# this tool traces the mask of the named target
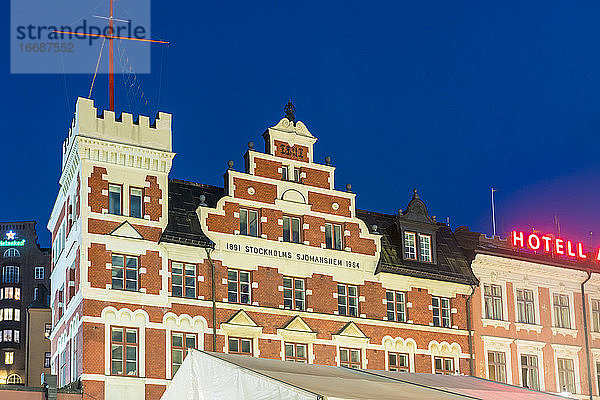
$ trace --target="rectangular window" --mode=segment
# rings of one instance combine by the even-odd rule
[[[18,330],[14,330],[13,334],[13,338],[15,343],[20,343],[20,331]]]
[[[122,186],[114,184],[109,184],[109,214],[122,215],[121,207],[122,209]]]
[[[570,328],[570,318],[569,303],[569,299],[567,295],[559,294],[553,294],[553,305],[555,324],[556,327],[565,328]]]
[[[294,182],[301,183],[301,169],[299,168],[294,168]]]
[[[288,174],[289,170],[289,166],[285,165],[282,165],[281,170],[282,175],[281,179],[285,181],[289,180]]]
[[[537,356],[531,355],[521,355],[521,367],[522,379],[523,387],[535,390],[539,390],[539,380],[538,369]]]
[[[19,267],[17,266],[5,266],[3,269],[3,282],[8,283],[18,283],[19,281]]]
[[[111,327],[111,375],[137,376],[138,374],[137,368],[138,362],[138,331],[134,328]]]
[[[68,383],[67,370],[67,352],[66,348],[60,353],[59,358],[59,386],[64,386]]]
[[[387,314],[387,318],[389,321],[406,322],[406,312],[405,295],[403,292],[391,291],[386,291]]]
[[[138,258],[136,257],[120,255],[112,255],[112,289],[123,289],[131,291],[138,291]]]
[[[171,349],[172,355],[171,354],[172,366],[172,377],[174,376],[180,367],[187,353],[187,349],[195,349],[197,345],[197,338],[196,334],[188,333],[176,332],[172,332],[172,345]]]
[[[288,242],[296,243],[300,243],[300,238],[301,220],[297,217],[283,216],[283,241]]]
[[[38,298],[38,296],[39,288],[35,287],[37,288],[34,288],[34,300],[37,300]]]
[[[502,383],[506,383],[506,371],[505,352],[500,352],[488,351],[488,379]]]
[[[245,235],[251,236],[258,237],[258,212],[254,210],[251,210],[240,208],[239,217],[240,215],[240,234]]]
[[[412,232],[404,232],[404,258],[407,259],[411,260],[415,260],[417,259],[416,254],[416,234]]]
[[[285,353],[285,361],[291,361],[304,363],[308,363],[308,358],[307,345],[298,343],[284,343]]]
[[[419,234],[419,248],[420,260],[423,261],[428,262],[432,262],[431,240],[431,236],[429,235]]]
[[[251,304],[251,288],[250,271],[244,271],[229,269],[228,272],[228,302],[230,303]]]
[[[6,351],[5,354],[5,358],[4,363],[7,365],[12,365],[14,362],[14,352],[10,351]]]
[[[574,363],[572,359],[566,359],[558,358],[557,361],[558,366],[559,384],[559,388],[561,392],[565,392],[576,393],[575,382],[575,378]]]
[[[338,311],[339,315],[358,317],[358,290],[357,286],[348,285],[344,284],[338,284],[337,287]]]
[[[252,339],[242,338],[230,337],[228,340],[228,353],[231,354],[249,355],[253,356],[252,343]]]
[[[142,218],[143,204],[143,193],[142,189],[136,188],[130,188],[129,200],[130,216],[137,218]]]
[[[12,342],[13,338],[13,331],[11,330],[4,330],[4,335],[3,333],[4,340],[2,341],[7,342]]]
[[[596,366],[597,382],[599,390],[600,390],[600,362],[598,362],[597,361]]]
[[[343,366],[351,368],[358,369],[362,368],[361,357],[361,349],[344,348],[340,348],[340,366]]]
[[[44,279],[44,267],[42,266],[36,266],[34,272],[34,279],[39,280]]]
[[[439,326],[447,328],[451,328],[450,307],[450,302],[448,298],[432,297],[433,324],[435,326]]]
[[[518,322],[523,323],[531,324],[535,324],[535,313],[534,294],[533,290],[525,289],[517,289],[517,298]]]
[[[3,319],[6,321],[12,321],[13,319],[13,309],[9,308],[5,308],[4,311],[4,315]]]
[[[592,300],[591,303],[592,303],[591,307],[592,323],[592,328],[594,332],[600,332],[600,300]]]
[[[331,249],[342,250],[343,247],[342,242],[342,226],[338,224],[325,223],[325,239],[326,248]]]
[[[490,319],[499,320],[503,320],[502,303],[502,293],[501,286],[497,285],[491,285],[485,284],[484,289],[485,318]]]
[[[409,372],[409,358],[408,354],[400,353],[388,352],[388,370],[391,371],[405,372]]]
[[[50,368],[51,366],[51,353],[49,352],[45,352],[44,355],[44,368]]]
[[[444,357],[435,357],[434,360],[435,370],[435,374],[450,375],[454,374],[454,361],[452,358]]]
[[[46,323],[44,327],[44,336],[47,338],[49,338],[50,335],[52,330],[52,325],[50,323]]]
[[[180,297],[195,298],[196,296],[196,264],[185,264],[177,262],[172,262],[171,269],[172,267],[172,296]]]
[[[20,309],[14,309],[13,312],[14,317],[13,320],[16,321],[20,321]]]
[[[288,277],[284,277],[283,280],[284,306],[285,309],[303,310],[305,309],[305,284],[304,279]]]

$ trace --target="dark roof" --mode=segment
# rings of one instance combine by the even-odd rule
[[[216,207],[217,201],[224,196],[224,192],[223,188],[210,185],[190,182],[174,179],[169,180],[169,197],[168,224],[161,236],[160,242],[164,242],[180,244],[201,247],[213,247],[214,243],[206,236],[202,230],[196,211],[198,207],[202,203],[201,196],[204,196],[204,204],[212,208]]]
[[[471,257],[461,248],[452,231],[446,224],[436,222],[428,216],[425,206],[416,194],[405,212],[399,212],[399,216],[361,210],[357,210],[357,217],[365,221],[371,233],[376,233],[382,235],[381,242],[381,254],[377,268],[377,272],[391,273],[429,279],[453,282],[464,284],[476,284],[477,280],[470,267]],[[435,255],[433,263],[423,262],[416,260],[407,260],[403,259],[402,234],[401,228],[403,224],[416,224],[427,228],[434,238],[435,242]]]

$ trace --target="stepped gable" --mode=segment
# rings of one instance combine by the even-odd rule
[[[213,242],[203,233],[196,210],[202,203],[200,196],[204,195],[204,203],[210,207],[215,207],[218,200],[224,196],[224,190],[220,187],[174,179],[169,180],[169,187],[168,223],[159,241],[201,247],[213,247]]]

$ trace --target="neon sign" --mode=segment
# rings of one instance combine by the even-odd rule
[[[6,237],[6,240],[0,240],[0,246],[21,247],[25,246],[25,239],[19,240],[15,240],[16,233],[11,230],[11,231],[5,233]]]
[[[530,250],[545,253],[571,257],[575,259],[582,260],[588,259],[582,242],[573,242],[573,241],[555,237],[554,235],[546,234],[543,235],[535,233],[525,234],[520,231],[511,231],[511,243],[514,247],[521,248],[526,248]],[[600,248],[596,252],[596,260],[600,262]]]

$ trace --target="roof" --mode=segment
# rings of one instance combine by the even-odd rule
[[[224,190],[220,187],[174,179],[169,180],[169,191],[168,222],[167,226],[162,234],[160,241],[163,242],[180,244],[199,247],[211,247],[215,244],[203,233],[201,226],[196,210],[202,203],[210,207],[216,207],[217,201],[224,196]]]
[[[215,392],[224,390],[230,399],[275,398],[346,400],[364,400],[368,399],[389,400],[411,399],[430,400],[476,399],[489,400],[530,400],[557,399],[562,398],[557,396],[473,377],[455,375],[447,376],[417,373],[406,373],[371,370],[358,370],[342,367],[297,363],[286,361],[192,350],[185,360],[163,397],[164,400],[176,399],[175,394],[181,389],[194,389],[186,392],[189,399],[218,398]],[[295,397],[289,394],[296,390]],[[287,397],[281,396],[285,390]],[[214,396],[203,397],[210,393]]]
[[[423,262],[415,260],[405,260],[403,257],[401,227],[405,217],[361,210],[357,210],[357,216],[367,224],[371,233],[378,233],[382,235],[381,242],[381,254],[377,270],[379,272],[399,274],[422,278],[453,282],[463,284],[476,284],[477,280],[470,267],[470,259],[465,251],[461,248],[452,231],[446,224],[434,222],[419,221],[418,224],[429,224],[435,239],[435,255],[433,263]]]

